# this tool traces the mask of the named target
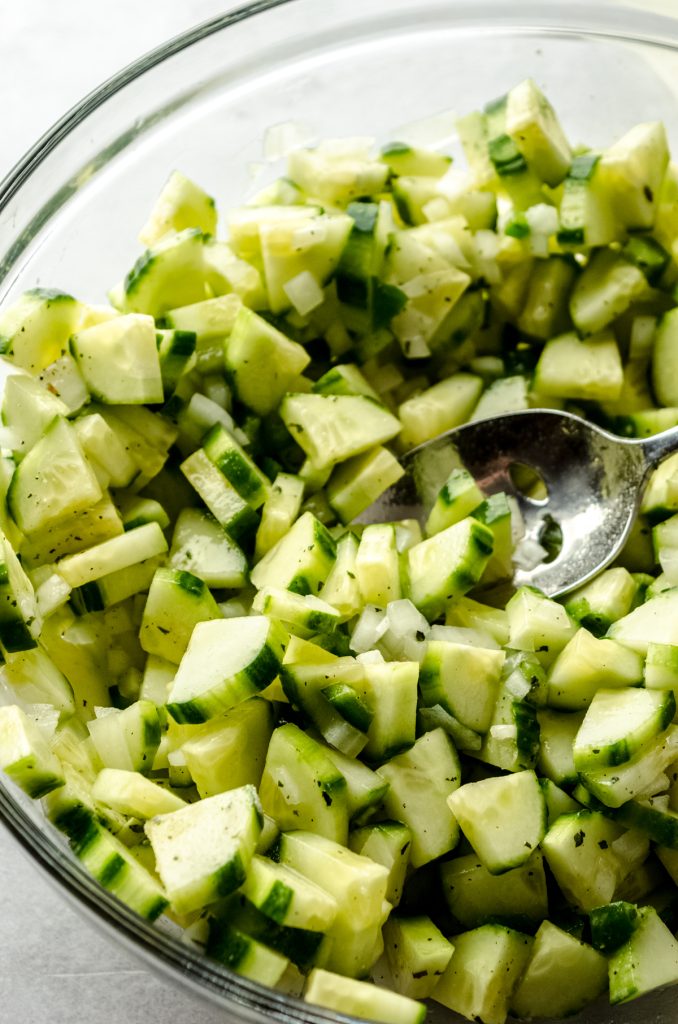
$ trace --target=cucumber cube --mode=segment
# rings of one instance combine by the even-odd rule
[[[498,874],[524,864],[541,842],[546,831],[546,810],[544,796],[535,773],[531,769],[509,775],[466,784],[450,794],[447,801],[461,828],[483,864],[491,874]]]
[[[258,798],[254,786],[246,786],[202,800],[177,811],[155,817],[146,823],[145,830],[153,848],[158,872],[175,911],[181,915],[199,909],[232,892],[244,883],[261,828],[261,812]]]
[[[250,616],[199,622],[194,629],[187,649],[181,660],[178,671],[168,696],[168,709],[177,722],[192,723],[205,721],[264,689],[278,675],[287,634],[281,626],[263,616]]]

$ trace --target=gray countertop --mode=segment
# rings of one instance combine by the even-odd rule
[[[71,1024],[77,1019],[93,1024],[154,1024],[161,1021],[179,1021],[183,1024],[214,1024],[225,1021],[225,1013],[182,992],[148,970],[123,948],[104,937],[77,914],[49,884],[0,825],[0,1020],[25,1024]],[[16,4],[3,3],[0,18],[0,179],[45,130],[94,86],[143,53],[194,24],[238,5],[228,0],[100,0],[95,5],[83,0],[23,0]]]

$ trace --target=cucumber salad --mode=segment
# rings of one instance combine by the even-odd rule
[[[240,975],[331,1009],[392,1024],[420,1024],[429,999],[482,1024],[570,1016],[606,992],[616,1005],[678,980],[678,460],[668,457],[650,479],[632,535],[614,566],[560,601],[511,583],[514,566],[555,557],[559,530],[546,516],[540,543],[522,544],[520,515],[511,495],[483,493],[458,460],[426,497],[422,518],[369,524],[369,506],[403,476],[399,455],[467,421],[537,406],[572,410],[626,436],[643,437],[678,424],[678,176],[661,122],[640,123],[602,152],[570,144],[548,100],[529,79],[456,124],[465,160],[402,143],[339,138],[288,153],[286,174],[218,222],[214,200],[177,170],[169,176],[139,236],[145,251],[101,306],[53,290],[33,289],[0,311],[4,375],[0,463],[0,769],[33,798],[100,885],[149,921],[165,914],[187,941]],[[524,473],[519,487],[539,499],[541,482]]]

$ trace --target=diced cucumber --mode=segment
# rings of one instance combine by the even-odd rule
[[[151,522],[89,548],[82,552],[64,557],[57,564],[58,571],[71,587],[81,587],[113,572],[129,568],[137,563],[164,553],[167,549],[167,543],[158,522]]]
[[[627,941],[634,932],[638,915],[638,908],[632,904],[622,901],[616,901],[594,909],[590,913],[591,939],[593,947],[603,953],[612,953]]]
[[[154,499],[124,492],[117,495],[118,506],[123,523],[124,531],[128,531],[155,521],[163,531],[170,525],[170,519],[167,512],[160,503]]]
[[[477,752],[469,749],[467,752],[487,763],[512,772],[534,768],[539,751],[539,726],[536,707],[525,699],[524,689],[519,698],[509,689],[508,682],[503,682],[500,690],[488,731],[483,738],[481,746]]]
[[[156,572],[150,586],[139,633],[140,642],[143,649],[178,665],[184,655],[194,629],[198,622],[221,618],[219,608],[203,580],[185,571],[160,567]]]
[[[122,301],[126,312],[149,314],[154,317],[162,316],[168,309],[200,301],[206,297],[206,271],[203,255],[203,236],[200,230],[188,228],[176,234],[166,235],[141,255],[124,280]]]
[[[387,409],[364,395],[288,394],[282,402],[280,410],[282,418],[291,434],[317,468],[326,467],[360,454],[395,437],[401,429],[400,423]]]
[[[104,768],[97,777],[92,788],[92,797],[96,802],[107,805],[122,814],[141,819],[145,819],[178,810],[187,805],[184,800],[174,793],[136,772],[114,768]]]
[[[247,878],[240,890],[246,898],[264,914],[280,924],[315,931],[326,931],[335,920],[338,908],[336,901],[329,893],[299,873],[283,864],[278,864],[255,854],[249,867]]]
[[[527,935],[499,925],[488,924],[454,937],[454,951],[449,964],[432,995],[433,999],[470,1020],[480,1020],[487,1024],[505,1024],[513,993],[529,959],[533,940]]]
[[[588,707],[600,688],[622,688],[636,685],[641,682],[643,674],[642,657],[610,638],[598,639],[581,627],[560,653],[551,667],[548,677],[548,702],[550,706],[567,710],[578,710]],[[610,635],[615,634],[613,625]]]
[[[272,817],[283,831],[292,828],[310,829],[316,834],[342,844],[346,842],[348,831],[348,811],[345,779],[324,751],[322,746],[294,725],[286,724],[273,731],[260,788],[261,801],[265,812]]]
[[[89,400],[89,395],[84,381],[75,361],[67,351],[58,359],[44,368],[38,377],[41,384],[64,403],[71,414],[78,413]]]
[[[662,123],[657,121],[643,123],[635,126],[604,152],[599,167],[601,184],[606,190],[616,218],[630,229],[651,228],[654,224],[659,194],[669,159],[669,155],[665,129]]]
[[[72,842],[74,853],[98,882],[144,918],[155,920],[168,906],[167,896],[155,877],[143,867],[122,842],[101,825],[92,821],[80,836]]]
[[[176,332],[190,332],[196,335],[199,368],[204,372],[203,361],[209,350],[209,343],[214,340],[223,357],[223,339],[231,333],[238,313],[243,306],[236,295],[230,294],[207,299],[167,311],[163,318],[163,323]]]
[[[64,785],[64,778],[60,763],[51,751],[48,741],[38,725],[17,705],[7,705],[0,708],[0,768],[5,774],[31,797],[37,799]]]
[[[474,519],[468,517],[410,548],[406,555],[408,597],[432,621],[441,614],[447,601],[464,594],[479,581],[488,563],[493,547],[493,536],[490,529]]]
[[[358,759],[347,756],[329,745],[324,745],[324,750],[327,756],[344,777],[346,784],[346,799],[350,822],[354,824],[370,818],[380,806],[389,785],[378,774]],[[384,862],[378,857],[373,857],[379,864]],[[384,866],[390,867],[388,863]]]
[[[589,583],[578,589],[566,598],[565,607],[569,615],[578,623],[597,637],[603,636],[614,622],[629,613],[636,597],[637,585],[630,573],[622,567],[616,567],[605,571]]]
[[[482,733],[488,730],[498,693],[505,656],[504,652],[484,649],[461,644],[430,640],[420,670],[420,685],[423,702],[428,706],[439,704],[470,729]]]
[[[71,296],[57,290],[34,288],[24,293],[15,303],[5,310],[0,318],[0,349],[4,352],[11,353],[15,364],[33,373],[38,373],[61,357],[67,348],[69,338],[79,324],[83,312],[82,305]]]
[[[76,712],[73,690],[69,682],[52,661],[41,646],[37,646],[29,650],[8,655],[1,672],[22,704],[49,704],[67,717]]]
[[[101,709],[106,713],[87,723],[91,739],[103,767],[121,769],[127,771],[147,773],[151,771],[160,740],[160,722],[156,706],[150,702],[139,700],[132,704],[124,710],[109,708]]]
[[[283,312],[293,306],[303,312],[292,300],[293,290],[290,284],[302,274],[311,275],[322,295],[321,288],[333,274],[337,267],[353,225],[351,217],[342,212],[311,217],[305,216],[303,207],[298,209],[298,218],[262,221],[259,226],[259,235],[264,276],[270,309],[275,313]]]
[[[491,557],[483,574],[484,582],[489,583],[510,578],[513,572],[512,556],[514,547],[511,514],[511,509],[506,494],[499,492],[488,497],[472,512],[472,516],[491,530],[493,537],[493,549]]]
[[[356,557],[354,569],[363,603],[385,608],[389,602],[399,600],[401,593],[399,556],[396,545],[395,527],[391,524],[373,524],[367,526],[362,533]]]
[[[655,643],[648,644],[648,650],[644,668],[644,684],[647,689],[659,690],[678,689],[678,649],[674,645]]]
[[[171,174],[157,197],[147,221],[138,236],[143,245],[152,246],[166,235],[179,232],[189,228],[196,228],[208,235],[213,235],[216,231],[217,218],[215,201],[194,182],[175,169]]]
[[[439,492],[432,507],[425,525],[425,532],[429,537],[453,525],[466,517],[483,502],[484,496],[477,486],[472,476],[464,469],[454,469],[448,479]]]
[[[337,1011],[392,1024],[423,1024],[426,1013],[425,1007],[407,996],[392,992],[361,981],[353,980],[319,968],[314,968],[309,975],[304,993],[304,1000],[309,1003]]]
[[[131,485],[137,476],[138,467],[115,432],[99,413],[92,413],[75,420],[74,425],[78,440],[87,459],[106,478],[108,483],[114,487],[126,487]]]
[[[546,597],[538,591],[529,587],[521,587],[505,606],[509,624],[509,646],[517,650],[537,653],[542,664],[549,664],[566,645],[575,633],[576,627],[562,606]]]
[[[314,149],[296,149],[289,154],[287,163],[288,177],[308,195],[335,205],[343,205],[353,199],[380,193],[384,187],[388,173],[388,167],[378,159],[370,157],[362,140],[326,140]]]
[[[542,842],[542,847],[548,864],[559,886],[569,901],[586,912],[611,901],[623,872],[623,867],[613,849],[614,842],[621,834],[622,828],[596,811],[584,810],[575,814],[561,816],[548,830]]]
[[[194,784],[201,798],[208,797],[249,784],[259,786],[273,729],[274,717],[270,703],[258,697],[250,697],[206,724],[192,729],[180,748]]]
[[[549,1016],[566,1017],[576,1013],[606,990],[607,982],[607,962],[604,956],[585,943],[548,921],[544,921],[537,932],[526,969],[511,1000],[512,1011],[520,1018],[529,1020]]]
[[[448,803],[462,830],[488,871],[494,875],[524,864],[541,842],[546,831],[546,811],[543,793],[534,772],[529,770],[510,775],[466,784],[448,796]]]
[[[330,664],[283,664],[281,671],[281,680],[285,694],[292,705],[302,710],[328,743],[349,757],[356,757],[367,744],[367,733],[354,725],[328,697],[326,692],[331,686],[343,684],[354,689],[358,701],[363,688],[364,672],[362,667],[351,658],[340,658]]]
[[[385,867],[357,854],[322,836],[305,831],[285,832],[281,837],[280,848],[280,863],[311,879],[335,899],[339,916],[345,920],[354,920],[356,927],[365,926],[380,916],[387,883],[388,873]]]
[[[42,625],[34,589],[32,584],[7,538],[0,529],[0,643],[6,654],[30,650],[38,646],[35,637],[39,635]]]
[[[500,646],[508,646],[509,634],[508,616],[504,610],[494,608],[467,597],[459,597],[450,602],[446,609],[446,624],[466,628],[480,629],[488,634]]]
[[[207,456],[251,507],[256,510],[266,501],[270,487],[269,481],[231,434],[221,424],[215,424],[203,439],[203,449]]]
[[[28,535],[40,534],[43,530],[65,521],[75,514],[84,512],[101,500],[102,491],[94,473],[84,457],[72,426],[63,417],[55,417],[40,439],[17,467],[11,481],[7,494],[7,501],[10,513],[21,530]]]
[[[184,508],[176,520],[169,557],[169,564],[176,570],[191,573],[201,579],[210,587],[239,588],[247,582],[247,561],[243,552],[213,517],[198,509]]]
[[[537,713],[540,732],[540,745],[538,761],[538,768],[540,773],[558,785],[570,785],[576,783],[578,774],[574,764],[573,751],[574,742],[583,720],[583,713],[568,713],[540,708]]]
[[[542,853],[537,849],[523,864],[497,875],[491,873],[481,863],[475,853],[455,857],[441,863],[440,870],[444,896],[452,915],[466,928],[474,928],[492,921],[500,922],[512,927],[528,929],[535,922],[541,922],[548,914],[547,886]]]
[[[238,313],[226,345],[225,365],[228,376],[240,400],[258,415],[264,415],[271,412],[276,408],[294,380],[308,365],[310,358],[302,346],[291,340],[251,310],[243,306]]]
[[[641,747],[631,759],[618,766],[588,770],[580,773],[581,780],[589,791],[606,806],[616,808],[629,800],[639,797],[655,795],[656,791],[652,788],[670,763],[675,760],[678,747],[678,727],[671,726],[665,732],[661,733],[652,741]]]
[[[267,587],[258,592],[252,604],[252,610],[280,620],[290,631],[303,638],[310,638],[313,634],[331,632],[337,627],[340,618],[339,613],[327,602],[312,595],[301,595],[289,590]]]
[[[378,773],[390,786],[384,798],[384,807],[389,816],[406,824],[412,832],[410,860],[414,868],[420,867],[454,848],[458,842],[459,834],[457,823],[448,807],[448,797],[460,786],[461,770],[456,750],[442,729],[436,729],[421,736],[408,751],[379,766]]]
[[[571,154],[569,145],[553,108],[533,80],[527,79],[508,91],[506,102],[506,131],[522,154],[529,167],[548,185],[555,186],[564,178],[570,166]]]
[[[156,339],[156,327],[151,315],[127,314],[88,328],[73,335],[70,341],[71,350],[92,396],[99,401],[109,404],[133,404],[158,403],[163,400],[163,388]]]
[[[195,331],[162,330],[156,332],[156,340],[161,376],[165,397],[171,395],[176,389],[180,379],[195,364],[196,340]]]
[[[404,470],[393,455],[385,448],[379,445],[361,455],[354,456],[335,469],[327,484],[326,491],[329,504],[342,523],[349,523],[360,515],[385,491],[403,477]]]
[[[273,483],[262,509],[261,522],[257,532],[255,551],[255,560],[260,560],[289,531],[299,514],[305,486],[299,477],[284,473],[278,473]]]
[[[419,673],[418,662],[404,661],[363,663],[365,695],[370,705],[373,716],[367,732],[367,743],[363,751],[364,758],[370,762],[379,763],[411,747],[415,740],[417,695],[417,685]]]
[[[649,290],[648,282],[642,271],[623,256],[609,249],[599,249],[592,256],[586,267],[575,283],[570,298],[569,307],[574,325],[583,336],[599,333],[633,304],[647,297]],[[583,354],[587,355],[592,351],[588,349]],[[570,397],[584,397],[574,395]]]
[[[195,627],[168,696],[168,709],[176,721],[187,723],[201,722],[213,717],[268,686],[278,673],[281,665],[286,633],[279,624],[261,615],[199,622]]]
[[[284,974],[289,964],[288,958],[225,921],[211,918],[209,925],[209,934],[205,950],[207,955],[223,964],[234,972],[263,985],[276,986]]]
[[[287,589],[300,594],[317,594],[331,569],[336,553],[336,546],[329,532],[311,512],[307,510],[294,524],[291,528],[264,556],[257,564],[251,574],[251,581],[258,590],[268,587]]]
[[[675,384],[675,374],[678,367],[678,311],[670,310],[661,317],[657,329],[652,354],[652,385],[659,403],[666,406],[675,406],[678,401],[678,391]]]
[[[678,609],[678,589],[672,589],[653,597],[633,610],[613,624],[608,631],[608,636],[612,639],[640,655],[646,655],[649,643],[678,644],[678,619],[675,614]]]
[[[186,913],[203,907],[235,890],[245,880],[261,828],[261,813],[255,787],[246,786],[202,800],[179,810],[153,818],[146,823],[145,830],[153,848],[158,872],[176,913]]]
[[[69,409],[61,400],[45,388],[34,378],[22,373],[12,373],[5,381],[2,405],[2,422],[10,429],[13,440],[12,447],[18,460],[33,447],[45,429],[55,416],[69,416]]]
[[[349,846],[352,851],[367,857],[371,860],[386,867],[389,873],[386,898],[393,906],[397,906],[401,898],[410,856],[411,840],[411,831],[407,826],[395,821],[383,821],[352,831],[349,835]]]
[[[218,926],[235,927],[241,932],[291,961],[302,971],[307,971],[316,963],[326,961],[329,942],[322,933],[279,925],[270,918],[259,912],[242,894],[236,893],[227,899],[214,907]]]
[[[594,696],[575,739],[573,751],[575,768],[580,772],[608,765],[613,766],[625,763],[641,750],[670,724],[675,714],[675,697],[672,691],[636,689],[619,690],[608,690],[600,689]]]
[[[563,184],[563,192],[560,207],[560,227],[557,238],[561,245],[569,247],[585,247],[590,248],[608,245],[620,237],[622,228],[613,213],[601,167],[600,154],[587,152],[573,158],[568,174]]]
[[[423,999],[430,996],[438,980],[448,965],[453,952],[453,946],[427,916],[397,917],[391,916],[384,926],[385,951],[395,989],[402,995],[415,999]]]
[[[360,612],[362,605],[362,600],[355,570],[355,564],[359,543],[355,534],[348,532],[338,540],[336,548],[336,559],[326,579],[321,591],[322,599],[336,608],[340,615],[342,621],[347,621]]]
[[[254,538],[258,523],[257,514],[212,462],[203,449],[199,449],[187,458],[180,467],[183,474],[205,503],[214,517],[236,544],[248,546]]]
[[[667,984],[675,984],[678,979],[678,943],[652,906],[639,908],[633,934],[611,957],[609,963],[610,1002],[614,1004],[623,1003]]]
[[[456,373],[412,398],[408,399],[399,406],[398,415],[402,424],[401,442],[406,448],[414,447],[460,425],[468,419],[479,399],[483,388],[483,383],[480,377],[466,373]]]
[[[551,397],[600,401],[614,401],[619,397],[623,384],[623,372],[620,354],[615,338],[608,329],[582,340],[574,333],[563,334],[548,341],[543,350],[535,370],[534,383],[535,391]]]

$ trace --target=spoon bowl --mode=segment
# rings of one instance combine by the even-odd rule
[[[626,541],[638,511],[643,486],[650,471],[665,457],[678,448],[678,427],[645,439],[623,439],[573,414],[549,409],[534,409],[468,423],[410,451],[401,460],[407,474],[368,511],[370,522],[410,516],[423,520],[453,467],[463,464],[487,496],[501,491],[514,496],[524,520],[525,540],[548,547],[547,538],[557,538],[547,558],[530,568],[515,568],[514,585],[532,585],[552,597],[564,594],[588,581],[615,559]],[[544,494],[536,497],[517,487],[515,467],[530,467],[544,483]]]

